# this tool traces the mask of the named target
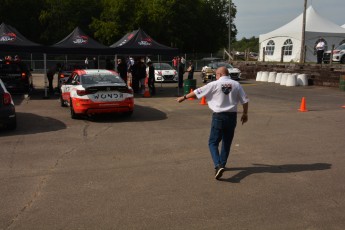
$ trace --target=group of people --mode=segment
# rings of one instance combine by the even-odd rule
[[[92,68],[97,69],[98,69],[98,61],[96,57],[93,57],[92,62]],[[85,66],[85,69],[89,69],[90,67],[90,65],[88,57],[86,57],[84,62]]]
[[[134,93],[139,94],[144,94],[145,90],[145,81],[148,76],[148,80],[147,84],[151,95],[156,95],[155,82],[155,70],[153,64],[149,58],[139,57],[135,59],[131,57],[127,57],[126,59],[122,58],[118,58],[113,61],[107,58],[105,68],[109,70],[116,70],[121,78],[127,83],[128,81],[128,76],[131,75],[131,82]],[[173,61],[173,65],[176,70],[178,70],[178,87],[181,88],[183,87],[183,77],[185,72],[188,71],[188,79],[193,79],[194,75],[195,68],[193,62],[191,61],[188,62],[188,67],[186,67],[186,60],[182,57],[174,57]],[[61,68],[61,64],[58,64],[49,68],[47,74],[48,82],[49,86],[48,87],[50,92],[53,93],[53,80],[54,76]],[[98,60],[95,56],[90,62],[87,56],[84,61],[85,69],[93,68],[94,69],[98,69]]]
[[[6,61],[14,61],[18,62],[21,61],[21,60],[18,55],[15,55],[13,59],[12,56],[8,55],[9,56],[5,56],[4,59]]]
[[[175,57],[173,60],[173,64],[174,66],[174,61],[175,59],[178,64],[177,64],[178,76],[178,87],[181,88],[183,87],[183,77],[185,72],[188,72],[188,79],[192,79],[194,78],[194,74],[195,68],[193,62],[191,61],[188,62],[188,67],[186,70],[186,60],[182,57]]]
[[[147,75],[148,77],[148,85],[150,92],[151,95],[155,95],[156,93],[154,82],[155,82],[154,74],[155,70],[150,59],[146,59],[146,66],[143,58],[137,58],[135,61],[133,58],[129,57],[126,61],[121,58],[117,59],[117,71],[122,79],[127,83],[127,78],[129,73],[130,73],[132,77],[131,82],[132,80],[132,86],[134,93],[143,94],[144,94],[145,88],[145,81]]]

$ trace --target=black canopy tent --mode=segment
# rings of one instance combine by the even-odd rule
[[[4,23],[2,23],[0,27],[0,49],[4,51],[17,52],[43,53],[44,59],[45,89],[45,97],[47,97],[47,60],[46,56],[47,53],[56,54],[83,54],[106,55],[124,54],[129,55],[174,55],[178,54],[178,49],[169,47],[161,44],[154,40],[142,30],[140,29],[133,31],[127,34],[117,42],[109,47],[99,43],[87,35],[78,27],[77,27],[66,37],[59,42],[51,46],[45,46],[32,42],[27,39],[14,28]]]
[[[45,51],[45,47],[39,44],[35,43],[31,41],[26,38],[21,34],[13,27],[4,23],[3,22],[0,26],[0,50],[4,51],[15,52],[19,52],[42,53]]]
[[[49,47],[48,51],[49,53],[60,54],[84,54],[107,55],[113,54],[113,50],[106,46],[98,42],[86,34],[78,27],[76,27],[70,34],[63,39],[57,43]]]
[[[152,38],[141,29],[140,28],[129,33],[124,36],[118,41],[109,47],[113,48],[113,52],[117,54],[140,55],[156,55],[154,54],[163,55],[178,55],[178,49],[169,47],[161,44],[152,39]]]
[[[133,55],[169,55],[174,56],[178,54],[178,48],[173,48],[163,45],[159,43],[154,40],[140,28],[129,33],[128,33],[115,43],[110,46],[114,51],[116,55],[120,54]],[[177,88],[177,95],[179,95],[179,88]]]
[[[6,23],[2,23],[0,26],[0,48],[2,51],[15,52],[19,52],[40,53],[44,53],[44,60],[46,56],[46,54],[45,56],[46,48],[46,47],[31,41],[26,38],[13,27],[5,24]],[[45,68],[46,70],[46,66],[45,64]]]

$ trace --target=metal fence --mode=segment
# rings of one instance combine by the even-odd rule
[[[57,63],[64,64],[76,64],[83,67],[85,59],[87,56],[89,60],[89,65],[92,69],[93,58],[96,57],[99,68],[105,68],[107,59],[113,62],[116,56],[114,55],[110,56],[106,56],[78,55],[47,55],[46,63],[48,68],[52,66],[56,66]],[[216,57],[224,59],[224,55],[220,53],[217,54],[213,53],[186,53],[184,54],[179,54],[179,56],[183,56],[187,62],[192,61],[194,65],[196,71],[201,71],[202,67],[208,64],[210,62],[202,58],[209,57]],[[30,54],[26,53],[20,54],[21,60],[27,64],[34,72],[43,73],[44,71],[44,63],[43,54]],[[173,56],[151,55],[147,57],[149,57],[152,62],[159,62],[168,63],[172,65]],[[123,58],[127,58],[130,56],[117,56]],[[6,54],[14,56],[16,54]],[[134,58],[137,56],[133,56]]]

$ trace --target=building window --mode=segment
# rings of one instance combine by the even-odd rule
[[[283,55],[286,56],[292,55],[293,44],[291,40],[292,39],[288,39],[284,42],[283,49]]]
[[[273,40],[272,40],[268,41],[268,42],[266,46],[266,50],[265,51],[266,55],[272,55],[274,54],[275,44]]]

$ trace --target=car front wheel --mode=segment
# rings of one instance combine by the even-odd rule
[[[60,103],[61,107],[66,107],[65,101],[63,99],[61,94],[60,97]]]

